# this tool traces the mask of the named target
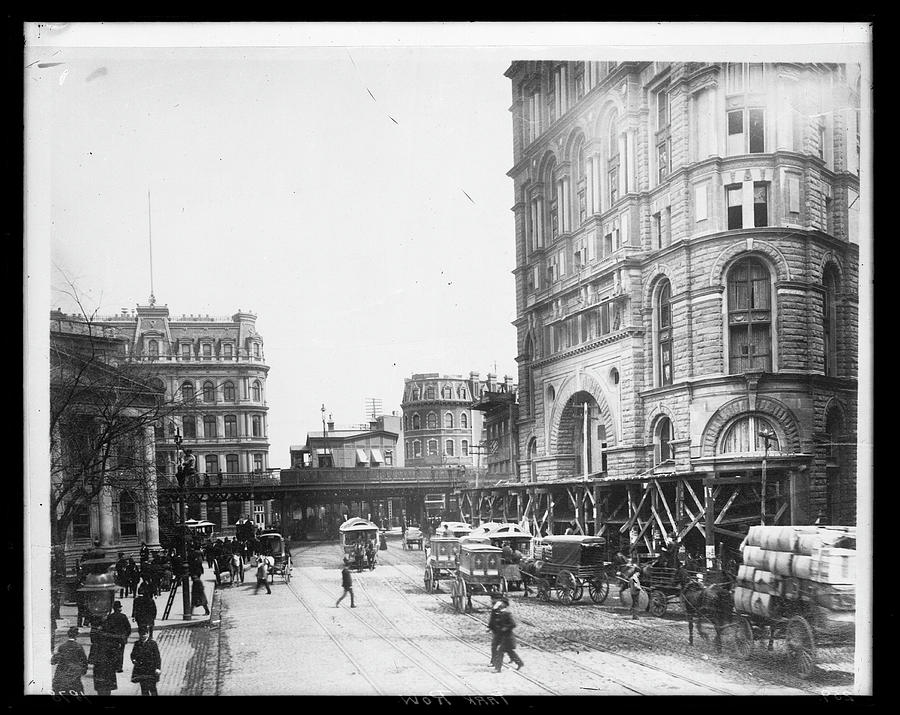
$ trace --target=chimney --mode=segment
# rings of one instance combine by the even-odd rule
[[[334,431],[334,424],[336,424],[332,421],[328,421],[327,424],[327,430],[330,431]]]

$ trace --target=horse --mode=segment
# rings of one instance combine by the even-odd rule
[[[715,645],[717,652],[721,652],[721,635],[726,626],[733,620],[733,590],[734,580],[728,573],[721,571],[709,571],[706,575],[706,583],[702,584],[688,577],[681,582],[681,600],[688,616],[689,634],[689,644],[693,645],[694,620],[696,620],[698,632],[705,640],[706,636],[701,625],[706,620],[712,625],[715,632]]]
[[[218,583],[221,573],[227,572],[230,574],[231,584],[237,583],[238,578],[242,584],[244,581],[244,574],[243,561],[239,554],[224,553],[219,556],[216,561],[216,578]]]
[[[539,581],[541,578],[541,573],[543,566],[543,561],[525,557],[519,563],[519,570],[522,577],[522,584],[524,592],[524,596],[527,597],[529,593],[529,581]]]

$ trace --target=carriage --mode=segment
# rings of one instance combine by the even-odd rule
[[[521,589],[525,579],[520,570],[520,564],[531,552],[532,536],[516,524],[493,524],[490,529],[479,535],[471,535],[460,538],[465,543],[486,543],[502,549],[501,562],[502,566],[501,571],[509,589]]]
[[[507,594],[507,583],[501,572],[502,565],[501,561],[502,549],[482,543],[467,543],[460,541],[459,546],[458,566],[456,570],[456,577],[451,586],[451,600],[456,612],[472,609],[472,595],[486,595],[495,596]]]
[[[413,546],[420,550],[423,549],[424,536],[421,530],[416,527],[407,527],[403,535],[402,548],[406,550],[412,550]]]
[[[586,585],[590,598],[594,603],[601,604],[606,600],[609,590],[606,574],[609,562],[605,561],[606,541],[604,537],[575,535],[557,535],[543,537],[535,548],[534,568],[523,570],[524,578],[536,585],[538,598],[547,602],[555,589],[558,599],[567,606],[582,599]]]
[[[291,578],[292,560],[287,544],[281,534],[273,531],[268,531],[258,535],[257,540],[261,558],[269,558],[269,573],[273,582],[276,575],[280,575],[283,581],[288,584]]]
[[[228,553],[220,553],[214,558],[213,565],[216,583],[220,585],[234,585],[237,577],[243,584],[244,576],[243,561],[239,555]]]
[[[670,603],[682,603],[684,587],[689,580],[686,571],[682,568],[676,568],[651,565],[643,569],[642,587],[648,592],[649,600],[648,609],[651,614],[661,618],[665,613]]]
[[[377,552],[378,536],[379,530],[377,525],[370,521],[357,517],[353,517],[344,522],[339,528],[340,542],[343,555],[345,559],[351,559],[354,563],[357,571],[361,571],[366,565],[365,549],[370,543],[374,545],[373,553]],[[374,555],[369,567],[374,569]]]
[[[433,537],[430,541],[430,549],[427,553],[426,562],[423,576],[426,592],[430,593],[434,590],[440,590],[439,581],[444,580],[452,580],[456,578],[457,563],[460,546],[460,540],[453,537]]]

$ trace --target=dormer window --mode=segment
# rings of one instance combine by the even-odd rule
[[[233,356],[233,346],[229,343],[225,343],[223,346],[223,354],[226,359],[231,359]]]
[[[201,347],[201,351],[203,358],[207,358],[211,357],[212,353],[212,345],[209,343],[203,343]]]

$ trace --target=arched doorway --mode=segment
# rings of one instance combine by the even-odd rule
[[[607,434],[600,407],[595,399],[589,392],[582,390],[574,393],[567,401],[561,412],[557,440],[557,454],[562,455],[571,455],[571,474],[562,474],[559,476],[582,476],[606,471],[606,460]]]

